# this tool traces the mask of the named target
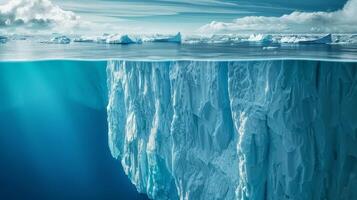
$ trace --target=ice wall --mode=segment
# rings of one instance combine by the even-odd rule
[[[306,61],[253,61],[217,62],[183,61],[161,62],[109,61],[107,68],[109,99],[108,107],[109,145],[113,156],[121,161],[125,171],[140,193],[146,193],[151,199],[357,199],[357,63]]]

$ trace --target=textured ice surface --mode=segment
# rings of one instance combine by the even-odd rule
[[[101,36],[96,37],[86,36],[81,36],[74,39],[75,42],[82,42],[97,43],[118,44],[131,44],[135,43],[140,44],[144,42],[153,42],[174,43],[181,43],[182,38],[181,33],[179,33],[175,35],[133,35],[111,34],[104,34]]]
[[[111,44],[131,44],[136,42],[127,35],[112,35],[106,39],[106,43]]]
[[[311,40],[307,40],[299,41],[300,44],[328,44],[332,43],[332,35],[330,34],[327,35],[320,38]]]
[[[182,41],[182,37],[180,32],[175,35],[173,36],[155,36],[151,38],[151,41],[154,42],[166,42],[177,43],[181,43]],[[150,42],[150,39],[149,40]]]
[[[265,61],[205,62],[195,61],[161,62],[109,61],[107,68],[109,95],[108,115],[109,129],[109,143],[112,155],[121,161],[125,171],[138,190],[154,199],[357,199],[357,67],[356,63],[348,63],[309,61]]]
[[[55,36],[57,37],[53,37],[51,40],[51,43],[60,44],[68,44],[72,41],[71,40],[69,37],[65,36]]]

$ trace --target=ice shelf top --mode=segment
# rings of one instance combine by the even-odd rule
[[[330,60],[342,60],[357,61],[357,34],[262,34],[240,35],[183,36],[181,33],[170,35],[137,35],[115,34],[104,34],[100,36],[63,35],[57,34],[36,36],[22,35],[6,35],[0,36],[0,60],[4,61],[15,60],[69,59],[101,60],[112,59],[145,60],[244,60],[267,59],[295,59]]]

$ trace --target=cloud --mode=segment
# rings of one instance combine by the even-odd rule
[[[199,32],[208,33],[243,33],[252,32],[275,33],[279,32],[288,33],[318,33],[335,32],[339,33],[344,32],[344,33],[357,32],[357,0],[349,0],[342,9],[332,12],[300,12],[296,11],[289,14],[278,17],[250,16],[239,18],[230,23],[212,21],[212,22],[203,26],[199,30]]]
[[[0,6],[0,27],[15,27],[38,28],[46,28],[44,29],[52,28],[50,29],[59,28],[63,29],[68,28],[72,28],[79,25],[80,23],[79,17],[70,11],[65,11],[48,0],[11,0],[5,4]]]

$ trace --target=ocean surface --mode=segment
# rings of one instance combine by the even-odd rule
[[[106,34],[99,36],[65,36],[55,34],[42,36],[9,35],[4,43],[0,43],[0,60],[7,61],[28,60],[64,59],[68,60],[72,59],[97,60],[120,59],[129,60],[237,60],[288,59],[331,60],[348,60],[352,61],[357,59],[357,34],[332,34],[330,40],[319,43],[313,43],[320,38],[325,36],[324,34],[276,35],[262,34],[240,35],[184,36],[178,38],[173,42],[156,42],[162,40],[162,38],[170,40],[174,35],[128,35]],[[127,37],[129,41],[122,42],[122,37]],[[307,44],[301,43],[306,41],[311,42]]]

